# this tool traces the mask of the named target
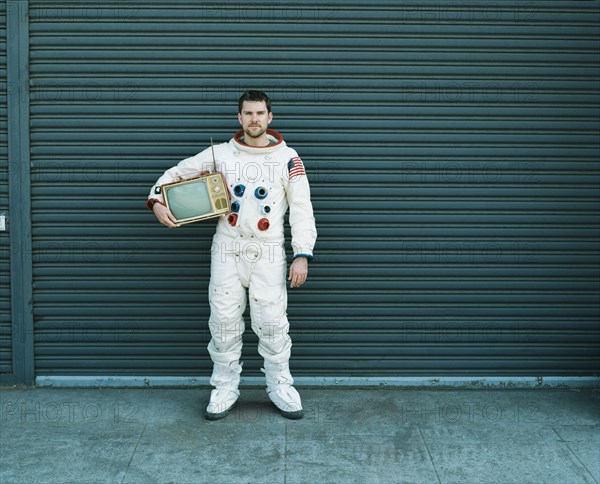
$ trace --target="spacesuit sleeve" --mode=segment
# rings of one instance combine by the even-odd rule
[[[311,261],[313,257],[313,250],[317,236],[315,221],[310,195],[310,189],[309,184],[302,161],[295,152],[293,152],[287,168],[286,187],[286,194],[289,207],[289,221],[291,226],[292,240],[292,245],[294,257],[305,256]]]
[[[175,181],[179,178],[184,179],[192,178],[199,175],[203,171],[212,170],[213,166],[212,159],[212,153],[210,147],[194,156],[184,159],[175,166],[169,169],[156,181],[155,185],[151,188],[146,205],[149,210],[152,210],[152,205],[157,202],[164,204],[164,198],[161,192],[161,185]]]

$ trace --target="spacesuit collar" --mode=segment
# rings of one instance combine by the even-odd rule
[[[267,136],[272,143],[267,146],[256,147],[248,145],[240,139],[245,135],[243,130],[237,131],[231,141],[234,146],[240,150],[255,153],[268,153],[276,150],[286,145],[281,134],[275,130],[271,129],[266,129]]]

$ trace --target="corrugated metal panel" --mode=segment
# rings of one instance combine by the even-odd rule
[[[597,374],[599,370],[599,203],[598,2],[415,3],[334,1],[322,5],[314,2],[213,3],[132,1],[83,7],[79,2],[31,1],[31,116],[36,358],[37,374],[208,374],[207,285],[211,226],[198,224],[174,231],[163,229],[142,207],[148,188],[165,168],[205,147],[209,138],[226,141],[237,128],[236,99],[245,88],[262,88],[272,96],[275,109],[274,127],[301,153],[310,174],[319,233],[317,256],[305,289],[289,292],[294,348],[293,365],[296,375],[523,375]],[[247,334],[246,371],[259,374],[254,335]]]
[[[8,215],[8,148],[7,141],[7,95],[15,94],[7,83],[7,53],[6,30],[6,1],[0,1],[0,218],[3,214]],[[12,372],[12,341],[10,287],[10,250],[9,231],[0,231],[0,373],[8,374]]]

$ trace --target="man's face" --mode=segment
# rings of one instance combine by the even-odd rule
[[[246,136],[253,138],[260,138],[265,133],[268,126],[272,120],[272,114],[267,111],[266,103],[263,101],[244,101],[242,107],[241,113],[238,113],[238,119]]]

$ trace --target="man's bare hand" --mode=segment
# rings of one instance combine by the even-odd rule
[[[307,278],[308,272],[308,262],[307,258],[302,256],[295,258],[290,267],[289,272],[288,280],[291,281],[290,287],[293,288],[301,286],[305,282]]]
[[[175,218],[168,208],[164,205],[160,203],[156,202],[152,208],[155,215],[159,222],[164,225],[170,228],[177,227]]]

